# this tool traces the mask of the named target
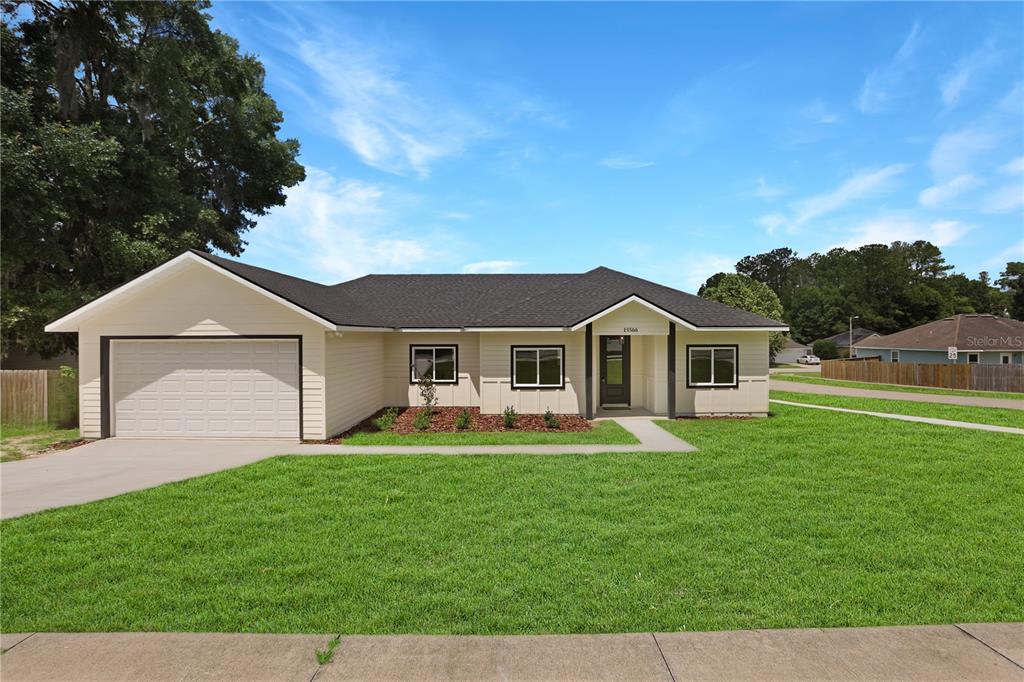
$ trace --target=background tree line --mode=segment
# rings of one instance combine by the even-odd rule
[[[43,324],[189,248],[218,249],[237,256],[245,246],[242,236],[268,208],[285,203],[284,190],[304,179],[297,140],[276,137],[283,117],[264,88],[264,67],[253,56],[240,54],[235,39],[209,27],[208,2],[121,2],[37,0],[33,2],[0,2],[3,20],[0,56],[0,153],[2,157],[2,191],[0,247],[2,354],[13,344],[49,356],[74,347],[74,335],[44,334]]]
[[[985,271],[974,279],[952,271],[938,247],[926,241],[896,242],[889,245],[871,244],[852,250],[839,248],[801,258],[793,249],[783,248],[743,258],[736,265],[736,273],[768,287],[777,296],[782,310],[782,319],[790,325],[792,337],[802,342],[810,342],[846,329],[851,315],[860,316],[857,324],[887,334],[959,313],[986,313],[1024,320],[1024,262],[1010,262],[994,283]],[[700,295],[717,288],[728,275],[720,273],[711,277],[701,288]]]

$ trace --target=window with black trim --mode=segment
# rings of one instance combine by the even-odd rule
[[[736,387],[738,383],[738,346],[691,346],[687,345],[688,362],[687,383],[688,387]]]
[[[564,388],[564,346],[512,346],[512,388]]]
[[[457,359],[458,355],[458,345],[433,346],[413,345],[410,350],[411,383],[419,383],[421,377],[429,376],[434,383],[457,383],[458,375]]]

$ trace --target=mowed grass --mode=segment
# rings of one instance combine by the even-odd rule
[[[878,412],[906,415],[928,417],[967,422],[1020,428],[1024,428],[1024,410],[1005,408],[990,408],[882,399],[791,392],[772,390],[769,397],[773,398],[802,403]]]
[[[909,386],[900,385],[826,379],[819,376],[804,374],[784,374],[780,373],[770,375],[770,380],[776,380],[851,388],[897,392],[968,397],[979,397],[1012,400],[1024,400],[1024,393],[1010,392],[963,390]]]
[[[700,448],[696,453],[575,456],[346,456],[286,457],[90,504],[11,520],[0,523],[0,630],[11,631],[220,631],[384,633],[546,633],[701,630],[1024,620],[1024,468],[1020,437],[781,406],[770,419],[678,421],[665,426]]]
[[[514,431],[398,434],[390,432],[357,433],[341,441],[346,445],[526,445],[549,444],[637,444],[639,440],[619,424],[611,421],[600,421],[595,423],[592,430],[583,432],[542,432]]]
[[[50,447],[62,441],[73,440],[79,438],[79,432],[78,428],[64,429],[46,423],[30,425],[16,425],[0,424],[0,462],[15,461]]]

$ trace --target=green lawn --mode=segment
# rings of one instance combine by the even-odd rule
[[[344,445],[525,445],[550,444],[635,444],[639,442],[632,434],[615,422],[609,421],[598,421],[592,430],[584,432],[501,432],[422,433],[398,434],[390,432],[357,433],[343,440]]]
[[[37,424],[24,426],[0,425],[0,462],[20,460],[33,453],[47,448],[61,441],[78,439],[79,435],[79,429],[63,429],[47,424]]]
[[[769,397],[788,401],[852,409],[945,419],[975,423],[1024,428],[1024,410],[1005,408],[990,408],[882,399],[791,392],[772,390]]]
[[[226,631],[384,633],[576,633],[1003,621],[1024,621],[1024,466],[1019,437],[780,406],[766,419],[680,421],[667,427],[701,448],[697,453],[576,456],[347,456],[285,457],[73,508],[50,511],[0,523],[0,631]]]
[[[770,378],[774,380],[790,381],[803,383],[872,390],[881,390],[897,392],[974,397],[981,397],[1014,400],[1024,400],[1024,393],[985,391],[959,390],[897,385],[827,379],[812,375],[804,374],[772,374]]]

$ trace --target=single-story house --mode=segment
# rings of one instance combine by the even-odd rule
[[[776,356],[775,362],[779,364],[795,364],[798,358],[804,355],[812,352],[810,347],[806,344],[802,344],[787,336],[783,347]]]
[[[418,405],[418,381],[429,370],[441,406],[476,406],[484,413],[501,413],[508,405],[521,412],[593,415],[604,407],[630,408],[661,415],[765,415],[768,411],[768,333],[788,330],[784,324],[603,267],[579,274],[371,275],[327,286],[195,250],[182,254],[45,326],[47,331],[78,333],[81,429],[83,437],[271,437],[321,439],[346,430],[385,406]]]
[[[847,329],[819,341],[830,341],[835,344],[840,358],[850,357],[850,331]],[[859,355],[857,350],[862,342],[870,338],[879,335],[873,330],[862,327],[853,327],[853,336],[854,356]]]
[[[959,314],[892,334],[875,338],[856,346],[858,357],[879,357],[883,362],[938,363],[1024,364],[1024,322],[988,314]]]

